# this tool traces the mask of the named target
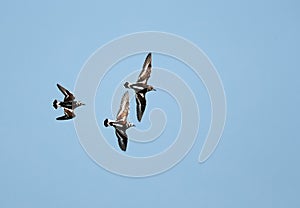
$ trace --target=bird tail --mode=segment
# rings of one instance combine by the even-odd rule
[[[109,119],[105,119],[104,122],[104,126],[107,127],[111,125],[109,121],[107,120]]]
[[[125,82],[124,85],[125,88],[129,88],[129,82]]]
[[[59,106],[60,102],[55,99],[53,102],[53,106],[56,110]]]

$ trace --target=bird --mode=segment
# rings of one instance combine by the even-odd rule
[[[127,117],[129,113],[129,94],[127,90],[123,95],[121,101],[119,110],[115,120],[111,120],[106,118],[104,121],[104,125],[105,127],[112,126],[115,128],[115,133],[118,139],[118,144],[120,148],[122,151],[126,151],[127,147],[128,139],[128,137],[126,133],[126,130],[131,127],[135,127],[135,125],[134,124],[127,121]]]
[[[150,52],[146,57],[143,65],[142,70],[139,75],[136,83],[125,82],[124,87],[127,88],[135,90],[136,108],[137,118],[140,123],[144,113],[146,106],[146,93],[150,91],[156,91],[153,86],[147,84],[149,78],[150,78],[152,67],[152,56]]]
[[[64,110],[64,115],[60,117],[57,117],[56,120],[68,120],[73,118],[76,116],[74,112],[74,109],[85,104],[80,101],[76,101],[75,98],[75,96],[68,90],[63,87],[59,84],[57,84],[58,89],[65,95],[63,96],[65,96],[63,101],[59,101],[55,99],[53,102],[53,107],[56,109],[60,107],[62,107]]]

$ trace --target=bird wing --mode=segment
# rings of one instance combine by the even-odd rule
[[[145,59],[141,73],[140,73],[138,78],[137,83],[140,83],[147,84],[147,82],[150,76],[152,68],[151,61],[152,63],[152,56],[150,52]]]
[[[128,114],[129,114],[129,95],[128,91],[126,91],[123,96],[121,101],[119,110],[117,116],[117,121],[122,121],[126,122]]]
[[[137,92],[135,96],[136,98],[136,104],[137,118],[139,122],[140,122],[144,113],[146,106],[146,102],[145,93],[143,92],[138,92],[138,94]]]
[[[122,151],[126,151],[128,140],[128,138],[126,132],[117,128],[115,128],[115,133],[118,139],[118,143],[120,148],[121,148]]]
[[[75,98],[73,94],[69,91],[60,85],[58,83],[57,86],[62,93],[64,94],[65,98],[64,97],[64,102],[69,101],[73,101]]]
[[[57,117],[56,120],[68,120],[74,118],[76,116],[73,110],[66,108],[64,108],[64,115],[60,117]]]

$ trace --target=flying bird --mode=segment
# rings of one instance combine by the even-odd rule
[[[112,126],[115,128],[115,133],[118,139],[118,144],[122,151],[126,151],[127,147],[128,139],[128,137],[126,133],[126,130],[131,127],[135,126],[135,125],[127,121],[127,117],[129,113],[129,95],[128,91],[126,91],[123,96],[121,101],[119,110],[117,115],[116,120],[105,119],[104,121],[104,125],[105,127]]]
[[[150,91],[156,91],[153,86],[147,84],[149,78],[150,78],[152,67],[152,56],[150,52],[145,59],[142,70],[139,75],[138,79],[136,83],[132,83],[126,82],[124,85],[125,88],[133,89],[135,91],[136,105],[137,118],[140,123],[146,107],[146,93]]]
[[[64,115],[60,117],[57,117],[56,120],[68,120],[73,118],[76,116],[74,112],[74,109],[82,105],[86,105],[84,103],[75,100],[75,96],[69,91],[60,85],[58,83],[57,86],[58,88],[64,95],[65,96],[63,101],[59,101],[55,99],[53,102],[53,106],[56,110],[58,107],[62,107],[64,110]]]

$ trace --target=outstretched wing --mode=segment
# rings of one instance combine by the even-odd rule
[[[57,86],[62,93],[64,94],[65,98],[64,97],[64,102],[69,101],[73,101],[75,98],[73,94],[69,91],[60,85],[58,83]]]
[[[138,83],[148,84],[147,83],[147,82],[150,76],[152,68],[152,63],[151,65],[152,59],[151,53],[149,53],[146,58],[144,62],[142,71],[141,72],[139,75],[137,82]]]
[[[146,106],[146,102],[145,93],[143,92],[138,92],[140,93],[136,93],[135,98],[136,96],[136,104],[137,118],[139,122],[140,122],[144,113]]]
[[[126,151],[128,140],[128,138],[126,132],[117,128],[115,128],[115,133],[118,139],[118,143],[120,148],[121,148],[122,151]]]
[[[122,121],[126,122],[128,114],[129,114],[129,95],[128,91],[126,91],[123,96],[121,101],[119,110],[117,116],[117,121]]]
[[[68,120],[74,118],[76,116],[73,110],[66,108],[64,108],[64,115],[60,117],[57,117],[56,120]]]

